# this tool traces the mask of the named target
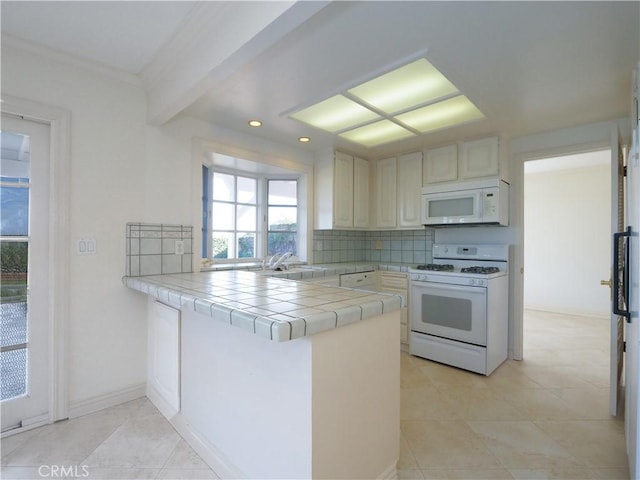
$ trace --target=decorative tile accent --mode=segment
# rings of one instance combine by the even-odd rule
[[[182,225],[150,224],[140,223],[126,223],[126,256],[125,275],[129,277],[178,273],[193,273],[193,227]],[[176,241],[183,242],[184,253],[176,254]]]

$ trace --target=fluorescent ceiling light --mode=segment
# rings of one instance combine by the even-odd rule
[[[340,136],[346,139],[363,145],[369,147],[376,146],[416,135],[414,133],[388,120],[383,120],[374,123],[341,133]]]
[[[298,120],[313,126],[333,133],[380,118],[378,114],[357,103],[341,95],[337,95],[291,115],[291,117]]]
[[[288,116],[315,127],[338,135],[353,142],[370,147],[450,127],[485,117],[452,83],[424,58],[422,58],[368,81],[348,89],[337,95]]]
[[[411,111],[397,116],[396,119],[421,133],[425,133],[465,123],[485,117],[465,96],[461,95],[456,97]]]
[[[348,93],[360,99],[387,114],[397,112],[420,105],[457,93],[457,88],[443,75],[425,59],[423,58],[367,82],[349,90]]]

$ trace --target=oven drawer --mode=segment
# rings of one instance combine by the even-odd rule
[[[414,332],[410,332],[409,349],[410,354],[485,375],[487,375],[487,352],[486,348],[457,342]]]

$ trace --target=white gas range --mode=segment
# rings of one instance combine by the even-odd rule
[[[433,263],[410,269],[410,329],[409,348],[411,354],[475,372],[488,375],[507,358],[508,346],[508,271],[509,245],[476,245],[434,244],[433,249]]]

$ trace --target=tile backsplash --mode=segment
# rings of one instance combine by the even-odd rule
[[[315,230],[313,241],[313,262],[317,264],[343,262],[358,262],[362,261],[416,264],[428,263],[432,261],[433,232],[425,229],[420,230],[392,231],[350,231],[328,230]]]
[[[193,269],[193,226],[141,223],[126,223],[126,257],[125,276],[139,276],[178,273],[191,273]]]

